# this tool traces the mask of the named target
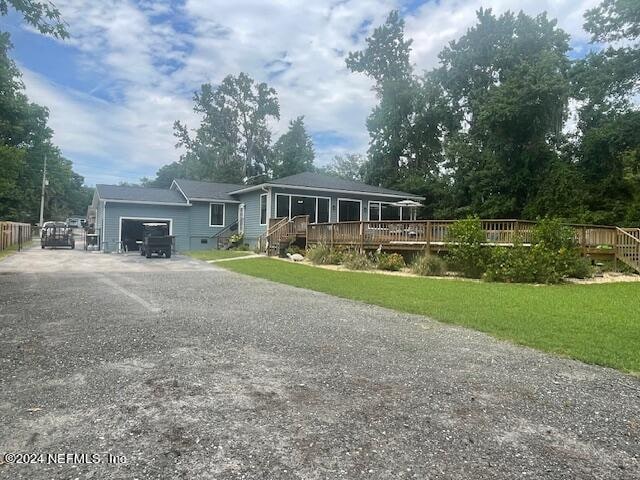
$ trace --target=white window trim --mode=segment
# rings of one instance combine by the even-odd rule
[[[377,222],[392,221],[396,220],[382,220],[382,205],[392,205],[392,202],[378,201],[369,201],[367,206],[368,210],[367,218],[371,221]],[[379,219],[371,219],[371,204],[377,204],[379,211]],[[410,207],[405,207],[399,206],[399,217],[398,221],[413,221],[411,220],[403,220],[402,215],[403,217],[403,212],[404,208],[412,208]]]
[[[337,201],[337,205],[336,216],[337,222],[340,222],[340,201],[344,201],[357,202],[360,204],[359,213],[359,220],[355,220],[358,221],[362,221],[362,200],[358,199],[348,198],[338,198]]]
[[[221,202],[210,202],[209,205],[209,227],[224,227],[226,223],[226,207],[225,203]],[[223,213],[222,224],[211,224],[212,205],[222,205],[223,209]]]
[[[331,202],[331,197],[318,196],[312,195],[305,195],[282,193],[276,193],[275,195],[276,199],[275,204],[275,213],[276,219],[278,214],[277,210],[278,200],[278,196],[284,196],[289,197],[288,205],[288,218],[291,219],[291,200],[293,196],[305,198],[315,198],[315,211],[316,215],[315,222],[309,222],[313,224],[318,223],[318,199],[325,199],[329,201],[329,217],[328,221],[330,222]]]
[[[267,225],[269,217],[268,213],[268,197],[267,193],[262,193],[264,194],[260,194],[259,203],[259,222],[260,220],[259,226],[263,226]],[[264,196],[265,198],[265,223],[262,223],[262,200]]]

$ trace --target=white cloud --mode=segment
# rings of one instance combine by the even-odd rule
[[[324,163],[336,153],[365,152],[368,140],[365,120],[376,100],[367,77],[346,70],[344,58],[348,51],[363,48],[365,35],[382,22],[390,10],[399,6],[399,0],[318,1],[314,2],[246,0],[233,1],[189,0],[181,6],[168,1],[92,0],[56,0],[73,36],[65,45],[76,51],[81,69],[99,74],[100,80],[94,87],[81,92],[51,82],[44,77],[25,70],[25,81],[32,99],[49,107],[56,140],[67,156],[75,161],[91,183],[99,181],[135,180],[143,175],[152,175],[157,168],[178,158],[172,126],[174,120],[181,119],[194,128],[198,122],[191,109],[193,92],[204,82],[219,82],[225,75],[246,72],[258,80],[267,82],[278,91],[281,107],[281,121],[274,125],[275,135],[283,132],[291,118],[304,114],[308,129],[315,135],[341,140],[316,144],[319,163]],[[487,0],[444,0],[427,3],[407,15],[407,35],[414,39],[412,59],[419,71],[436,66],[438,53],[447,42],[462,35],[475,22],[475,11],[482,5],[500,13],[508,9],[535,14],[545,9],[573,36],[575,44],[584,44],[588,38],[581,29],[583,11],[596,4],[598,0]]]

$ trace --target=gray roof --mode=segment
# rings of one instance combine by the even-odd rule
[[[334,191],[359,192],[371,194],[388,195],[399,197],[409,198],[424,199],[424,197],[414,194],[366,184],[362,182],[355,181],[324,174],[312,172],[305,172],[273,180],[266,183],[272,185],[281,185],[285,186],[315,188]]]
[[[228,194],[230,192],[241,189],[245,186],[236,184],[222,183],[218,183],[181,179],[174,179],[175,182],[185,195],[190,199],[222,200],[231,201],[237,201],[237,199]]]
[[[99,198],[105,200],[113,200],[137,202],[172,203],[178,203],[187,204],[186,199],[177,191],[168,189],[141,187],[97,184],[96,188]]]

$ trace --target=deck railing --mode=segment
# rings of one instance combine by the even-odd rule
[[[414,221],[374,221],[309,224],[307,228],[307,244],[321,243],[336,245],[369,247],[378,245],[389,246],[430,246],[445,245],[450,242],[449,228],[456,220],[418,220]],[[531,243],[536,222],[521,220],[481,220],[482,229],[486,232],[486,245],[510,245],[517,241],[527,244]],[[593,248],[604,245],[612,246],[616,244],[616,228],[607,226],[585,225],[572,224],[578,244],[585,249]]]

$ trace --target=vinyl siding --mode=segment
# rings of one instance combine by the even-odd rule
[[[181,252],[189,248],[189,207],[158,205],[130,204],[123,203],[109,203],[107,199],[105,210],[105,230],[102,236],[101,241],[106,252],[111,252],[117,250],[119,239],[120,217],[137,217],[145,219],[150,219],[159,218],[172,220],[171,225],[172,233],[175,237],[175,245],[176,251]]]
[[[238,204],[234,203],[224,203],[225,208],[225,212],[224,219],[226,224],[222,227],[209,227],[209,208],[210,203],[222,203],[224,202],[193,202],[191,207],[188,207],[190,227],[189,236],[190,250],[198,250],[216,248],[216,241],[209,238],[237,220]],[[208,243],[202,244],[201,239],[206,239]]]
[[[266,225],[260,225],[260,195],[266,193],[262,190],[258,190],[239,195],[238,196],[239,201],[245,204],[245,243],[249,244],[252,248],[255,246],[258,237],[266,231]]]

